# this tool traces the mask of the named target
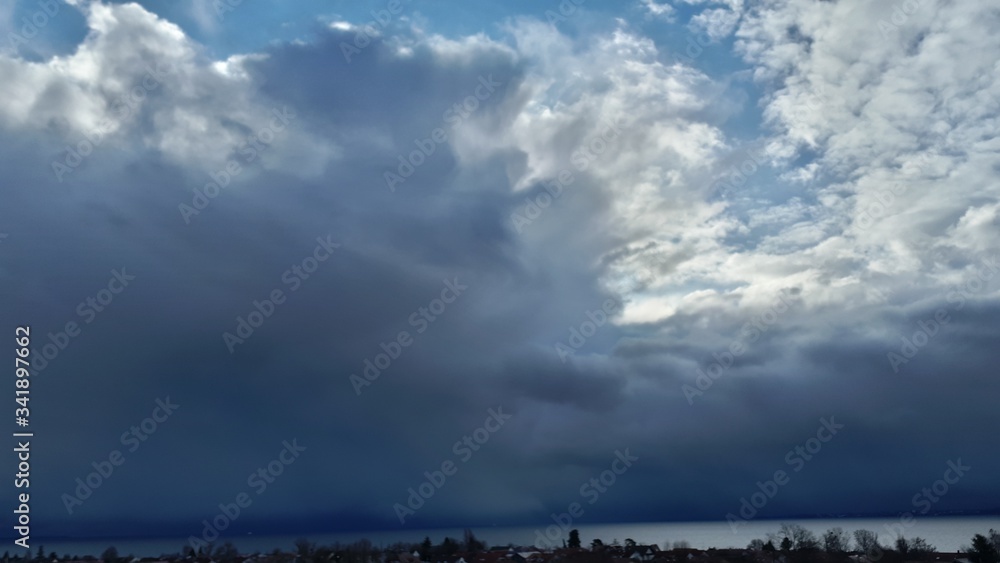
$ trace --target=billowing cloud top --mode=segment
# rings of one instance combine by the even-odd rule
[[[627,449],[639,459],[586,513],[587,520],[722,519],[781,468],[795,475],[761,516],[902,512],[957,459],[973,468],[933,511],[989,510],[1000,506],[996,445],[1000,221],[997,11],[988,0],[909,0],[895,4],[858,0],[650,1],[619,7],[568,1],[524,14],[508,7],[476,33],[442,24],[410,2],[383,2],[361,15],[310,13],[300,35],[234,48],[221,37],[235,20],[269,8],[246,3],[217,15],[213,3],[190,2],[190,11],[158,12],[154,5],[51,1],[6,10],[0,56],[2,318],[32,328],[32,429],[37,435],[32,487],[39,534],[95,534],[156,529],[188,535],[242,491],[254,501],[232,530],[361,528],[535,522],[581,498],[580,487]],[[450,459],[459,470],[417,510],[407,503],[409,492]],[[844,427],[813,456],[790,455],[832,419]],[[115,451],[125,460],[96,488],[78,485]],[[286,474],[259,492],[251,474],[270,463]],[[294,439],[306,449],[286,468],[279,453]],[[84,25],[70,46],[47,37]]]

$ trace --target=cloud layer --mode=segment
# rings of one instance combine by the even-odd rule
[[[722,519],[831,415],[846,427],[766,509],[768,516],[907,511],[913,494],[939,477],[947,460],[960,458],[975,469],[935,510],[977,510],[1000,505],[994,442],[998,243],[996,32],[1000,14],[984,0],[907,2],[896,7],[855,0],[688,2],[684,11],[651,1],[602,30],[583,33],[535,18],[509,17],[488,34],[449,37],[413,24],[391,32],[340,22],[317,29],[312,37],[218,60],[181,28],[135,4],[82,4],[89,32],[73,53],[36,61],[0,54],[3,189],[2,240],[3,317],[32,326],[35,355],[72,321],[81,327],[33,378],[40,407],[36,431],[49,445],[38,454],[40,533],[105,533],[121,520],[141,530],[155,519],[184,534],[194,533],[293,437],[308,449],[233,528],[241,532],[277,519],[322,528],[399,526],[393,509],[498,407],[513,415],[406,525],[535,522],[579,497],[578,484],[606,469],[616,450],[628,448],[641,459],[587,514],[592,520]],[[83,504],[68,515],[62,498],[154,408],[154,399],[168,396],[181,407]],[[674,21],[672,30],[723,42],[745,69],[720,78],[703,59],[672,51],[645,30],[645,13]],[[277,292],[283,297],[249,336],[238,327]],[[352,381],[383,353],[397,356],[361,389]],[[106,290],[115,269],[136,276],[119,294]],[[340,245],[319,260],[323,240]],[[449,284],[468,286],[457,295],[442,293]],[[227,348],[227,331],[244,341]]]

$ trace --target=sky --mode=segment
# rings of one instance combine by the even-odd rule
[[[0,4],[0,314],[9,330],[29,326],[30,398],[27,415],[31,454],[30,489],[8,484],[0,493],[6,507],[29,491],[32,536],[197,535],[230,505],[225,534],[541,524],[577,503],[580,523],[987,512],[1000,510],[1000,454],[996,448],[1000,301],[999,9],[989,0],[654,0],[290,2],[21,0]]]

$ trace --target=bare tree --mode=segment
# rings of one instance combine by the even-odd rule
[[[876,553],[881,550],[878,540],[877,533],[864,529],[860,529],[853,532],[858,551],[862,554],[869,554]]]
[[[239,552],[233,543],[227,540],[216,552],[213,556],[214,559],[221,561],[224,563],[229,563],[239,559]]]
[[[851,536],[840,527],[835,527],[826,531],[823,536],[823,542],[824,550],[829,553],[844,553],[850,551]]]
[[[915,537],[914,539],[908,541],[908,551],[912,556],[919,557],[923,557],[931,554],[936,553],[936,548],[921,537]]]
[[[819,543],[814,533],[797,524],[782,524],[778,535],[790,540],[791,549],[802,551],[805,550],[815,550],[819,548]]]

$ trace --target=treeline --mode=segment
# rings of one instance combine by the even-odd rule
[[[820,536],[797,524],[782,524],[778,532],[750,541],[743,559],[766,563],[782,560],[788,563],[811,563],[819,561],[829,563],[901,563],[909,561],[935,560],[936,548],[922,538],[898,537],[888,545],[882,545],[876,532],[862,529],[849,533],[839,527],[831,528]],[[458,555],[468,555],[483,551],[513,548],[513,544],[488,547],[467,528],[461,540],[447,537],[435,545],[428,536],[419,544],[399,542],[386,546],[375,547],[368,539],[347,543],[320,545],[300,538],[292,551],[274,550],[267,554],[258,554],[254,561],[264,563],[409,563],[413,554],[424,562],[454,561]],[[160,559],[223,563],[242,563],[247,554],[241,554],[233,543],[227,541],[220,545],[208,544],[197,551],[186,545],[179,553],[161,555]],[[986,534],[974,534],[970,544],[958,550],[973,563],[1000,563],[1000,533],[992,529]],[[53,552],[46,553],[43,545],[34,553],[4,554],[2,563],[53,563],[71,561],[98,561],[95,557],[59,555]],[[636,547],[636,542],[628,537],[622,547],[615,541],[606,546],[599,538],[590,542],[590,551],[594,556],[617,548],[625,550]],[[120,556],[114,547],[108,547],[98,559],[104,563],[130,563],[135,559],[132,555]],[[579,532],[572,529],[565,547],[577,550],[582,548]],[[672,545],[674,551],[693,552],[687,542],[679,541]],[[667,541],[663,551],[671,550],[671,545]]]
[[[410,554],[417,553],[422,561],[442,561],[451,559],[458,553],[474,553],[487,550],[486,544],[478,539],[471,530],[466,529],[461,540],[446,537],[440,544],[433,544],[429,537],[418,543],[399,542],[386,546],[376,546],[366,539],[348,543],[337,542],[327,545],[320,545],[305,539],[296,540],[292,551],[274,550],[257,558],[262,563],[347,563],[398,562],[400,554]],[[27,552],[16,554],[5,553],[1,563],[53,563],[69,561],[87,561],[109,563],[131,563],[135,558],[132,554],[121,556],[115,547],[109,547],[97,558],[90,556],[60,556],[54,552],[45,552],[44,546],[40,546],[35,553]],[[160,555],[159,559],[170,561],[184,559],[220,563],[241,563],[248,553],[241,553],[230,540],[217,545],[210,543],[196,550],[187,544],[177,553]]]
[[[438,544],[433,544],[428,536],[420,543],[397,542],[386,546],[376,546],[366,539],[348,543],[337,542],[327,545],[320,545],[305,539],[296,539],[294,551],[289,552],[274,550],[263,559],[262,563],[363,563],[381,562],[390,563],[399,561],[400,554],[417,554],[422,561],[443,561],[453,559],[456,553],[474,553],[488,549],[486,544],[478,539],[471,530],[465,529],[462,540],[446,537]],[[209,545],[205,548],[195,551],[186,545],[182,556],[214,561],[216,563],[239,563],[243,559],[232,543],[227,542],[220,546]]]
[[[825,553],[824,559],[830,561],[846,561],[856,556],[864,563],[893,563],[929,559],[937,552],[935,547],[921,537],[907,538],[899,536],[889,545],[883,545],[879,540],[877,533],[866,529],[855,530],[852,535],[838,527],[829,529],[820,537],[802,526],[795,524],[783,524],[777,533],[769,534],[766,539],[753,539],[746,548],[750,551],[761,555],[756,559],[764,561],[773,560],[778,553],[793,561],[815,561],[819,553]],[[974,563],[1000,563],[1000,533],[991,529],[987,535],[975,534],[970,546],[963,546],[960,550]]]

